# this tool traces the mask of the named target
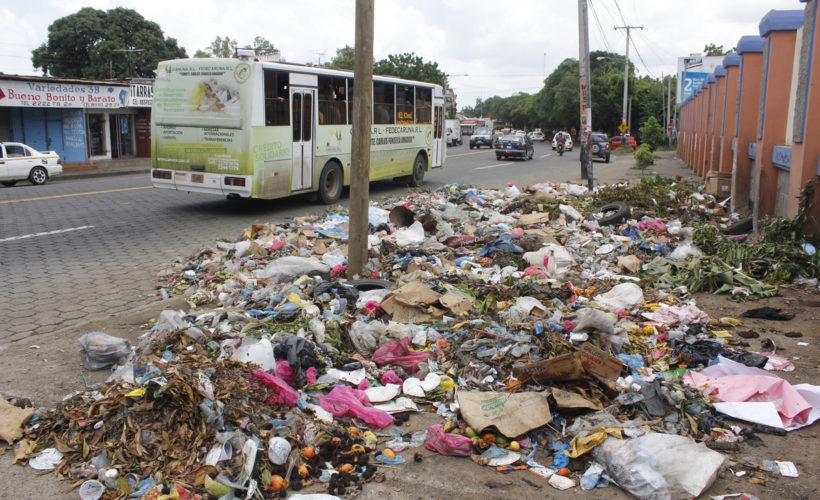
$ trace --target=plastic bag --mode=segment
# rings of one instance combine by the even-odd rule
[[[130,341],[100,332],[90,332],[77,339],[82,346],[80,351],[83,365],[87,370],[99,370],[116,365],[120,359],[129,355],[131,351]]]
[[[669,258],[674,259],[684,259],[688,257],[697,257],[702,255],[702,251],[690,241],[685,241],[677,246],[674,251],[669,254]]]
[[[252,370],[249,375],[250,382],[258,382],[275,391],[265,402],[275,406],[287,406],[292,407],[296,406],[299,397],[298,393],[289,386],[285,381],[278,377],[261,370]]]
[[[351,388],[347,386],[335,386],[328,395],[320,396],[320,406],[335,416],[340,417],[349,413],[370,425],[376,426],[380,428],[384,428],[393,423],[393,417],[385,411],[370,407],[365,406],[369,401],[365,392]]]
[[[614,287],[606,293],[597,296],[593,299],[599,305],[612,312],[623,311],[628,311],[643,303],[644,299],[642,288],[638,285],[634,283],[622,283]]]
[[[424,241],[425,234],[422,222],[416,221],[413,224],[406,228],[399,229],[391,236],[399,247],[402,248],[420,244]]]
[[[655,433],[649,433],[642,436],[626,441],[611,437],[593,450],[593,455],[597,461],[604,465],[609,476],[620,486],[639,499],[680,499],[697,497],[713,483],[724,460],[724,456],[709,449],[702,443],[694,443],[684,436]]]
[[[411,340],[409,336],[397,341],[389,342],[380,347],[372,356],[372,361],[379,365],[391,364],[395,364],[414,373],[419,370],[419,365],[434,357],[429,351],[415,352],[408,349]]]
[[[140,337],[138,348],[139,353],[152,351],[154,346],[157,342],[164,343],[167,336],[176,331],[191,326],[183,319],[185,314],[181,311],[169,310],[164,310],[161,313],[154,327],[145,334]]]
[[[316,258],[312,257],[286,256],[274,260],[262,269],[253,272],[254,277],[259,278],[268,278],[275,282],[281,282],[289,280],[295,277],[313,273],[318,273],[325,274],[330,273],[331,267],[326,265]]]
[[[428,429],[425,444],[426,448],[446,456],[470,456],[473,452],[472,439],[464,435],[458,434],[449,434],[444,432],[442,424],[435,424]]]
[[[258,365],[264,371],[270,371],[276,369],[276,361],[274,357],[273,347],[268,339],[264,338],[257,343],[248,345],[243,345],[233,354],[232,359],[245,363],[252,363]]]
[[[584,308],[577,313],[576,325],[572,332],[579,332],[586,329],[590,329],[610,334],[614,334],[615,330],[613,322],[610,316],[606,312],[593,308]]]
[[[355,321],[350,327],[348,331],[349,335],[354,346],[358,353],[364,356],[370,356],[377,348],[379,343],[378,340],[387,328],[388,325],[378,321],[369,322],[359,321]]]
[[[580,220],[583,216],[573,207],[569,205],[559,204],[559,208],[560,212],[575,220]]]

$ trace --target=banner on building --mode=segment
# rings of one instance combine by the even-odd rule
[[[105,85],[41,81],[8,80],[0,79],[0,106],[7,107],[75,108],[89,108],[102,109],[123,108],[129,106],[129,87],[120,85]]]

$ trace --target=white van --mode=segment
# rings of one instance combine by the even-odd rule
[[[463,144],[460,121],[456,119],[449,119],[445,120],[446,136],[448,146],[457,145]]]

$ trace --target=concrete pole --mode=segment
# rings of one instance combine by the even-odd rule
[[[624,29],[626,30],[626,42],[625,59],[624,82],[622,113],[622,124],[627,126],[627,130],[631,133],[628,127],[627,117],[628,97],[629,54],[630,29],[643,29],[643,26],[628,26],[614,27],[615,30]],[[626,144],[625,136],[622,144]]]
[[[668,146],[671,146],[672,142],[672,129],[668,128],[672,124],[671,115],[671,87],[672,79],[670,74],[669,78],[669,82],[667,85],[667,102],[666,100],[667,108],[666,116],[667,122],[663,125],[666,129],[667,136],[668,142]]]
[[[588,13],[586,0],[578,0],[579,38],[579,72],[580,88],[581,148],[580,152],[581,168],[581,177],[588,180],[588,187],[591,191],[594,185],[592,160],[590,152],[591,144],[590,138],[591,128],[591,102],[589,44],[588,23]]]
[[[367,260],[370,153],[372,111],[372,81],[373,59],[374,17],[374,0],[356,0],[353,122],[350,183],[350,216],[348,262],[348,275],[352,277],[360,274]]]

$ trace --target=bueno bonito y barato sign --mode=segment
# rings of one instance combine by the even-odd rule
[[[30,81],[4,80],[0,79],[0,106],[11,107],[79,108],[121,108],[128,106],[129,96],[129,87],[118,85],[105,85],[40,81]]]

